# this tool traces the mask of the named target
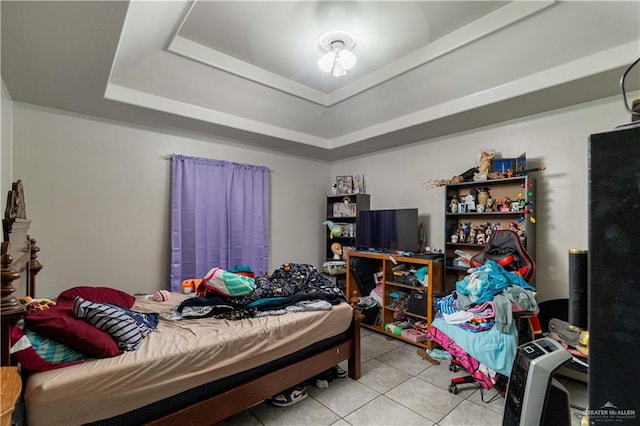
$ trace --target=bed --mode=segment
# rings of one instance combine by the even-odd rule
[[[347,302],[334,305],[332,309],[255,317],[235,321],[215,318],[204,318],[181,320],[170,319],[173,308],[188,296],[180,293],[171,293],[168,301],[157,302],[147,298],[137,298],[131,309],[138,312],[160,312],[160,320],[156,330],[147,336],[138,349],[108,358],[89,358],[83,363],[45,371],[23,374],[23,396],[26,420],[29,425],[118,424],[214,424],[265,400],[344,361],[348,361],[348,376],[354,379],[360,378],[360,313]],[[11,244],[3,244],[2,263],[2,365],[11,365],[9,329],[25,312],[17,299],[26,295],[17,291],[12,283],[26,274],[30,277],[26,291],[36,293],[35,268],[42,269],[35,255],[39,249],[30,238],[18,263],[11,254]]]

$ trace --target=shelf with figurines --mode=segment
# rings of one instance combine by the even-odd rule
[[[449,289],[460,277],[466,273],[465,256],[470,256],[482,250],[492,233],[499,229],[510,229],[518,234],[523,244],[531,254],[535,255],[535,237],[536,181],[529,173],[545,170],[544,166],[533,168],[527,168],[525,153],[515,158],[496,158],[495,153],[481,152],[479,165],[449,179],[430,180],[428,188],[444,187],[444,198],[445,288]]]
[[[367,194],[353,194],[351,195],[335,195],[326,197],[326,204],[327,210],[326,219],[322,223],[326,230],[325,248],[327,260],[337,260],[335,253],[331,249],[337,245],[348,247],[356,247],[356,223],[359,212],[365,210],[369,210],[370,202],[370,196]]]

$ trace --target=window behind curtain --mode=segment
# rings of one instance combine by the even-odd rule
[[[178,155],[174,154],[172,158],[171,221],[171,290],[180,291],[183,279],[201,278],[213,267],[217,266],[226,269],[241,265],[248,265],[257,276],[268,272],[270,175],[267,167]]]

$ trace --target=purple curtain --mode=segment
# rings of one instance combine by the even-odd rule
[[[263,275],[268,269],[270,173],[266,167],[178,155],[174,154],[172,158],[171,223],[171,290],[180,291],[183,279],[201,278],[213,267],[230,268],[247,264],[256,275]]]

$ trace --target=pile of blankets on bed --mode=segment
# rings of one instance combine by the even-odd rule
[[[235,320],[267,315],[277,315],[292,312],[315,310],[330,310],[331,306],[346,300],[343,292],[313,266],[306,264],[287,263],[276,269],[270,277],[260,277],[252,278],[224,271],[219,268],[214,268],[204,278],[197,293],[201,296],[187,299],[177,306],[172,316],[173,319],[184,319],[212,317]]]

